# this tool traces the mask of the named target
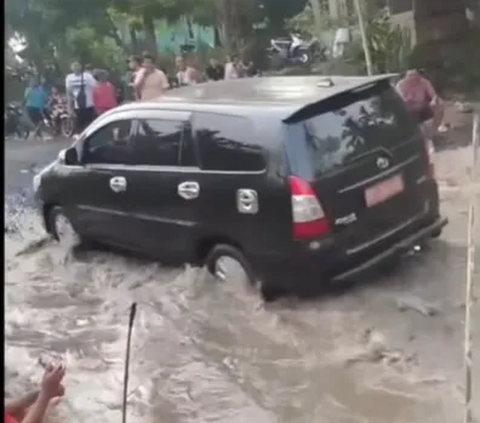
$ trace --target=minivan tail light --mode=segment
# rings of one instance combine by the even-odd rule
[[[330,232],[330,226],[320,203],[314,191],[309,183],[300,178],[295,176],[291,176],[290,181],[293,227],[293,237],[296,239],[310,239],[325,235]]]
[[[434,156],[435,150],[434,145],[431,139],[427,137],[424,137],[424,144],[426,152],[427,162],[427,174],[430,179],[435,179],[435,171]]]

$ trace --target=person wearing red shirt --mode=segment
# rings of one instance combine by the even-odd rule
[[[97,115],[100,115],[111,109],[115,108],[117,106],[116,91],[114,85],[109,82],[107,73],[104,71],[100,71],[97,76],[99,83],[94,89],[93,94],[93,100]]]
[[[427,128],[427,135],[432,136],[436,135],[439,128],[441,128],[445,110],[443,102],[440,98],[430,81],[416,69],[411,69],[406,72],[404,77],[398,82],[396,87],[397,91],[403,100],[407,109],[414,117],[418,124]],[[431,125],[424,125],[432,119]]]
[[[50,402],[53,398],[62,397],[66,391],[61,383],[65,374],[65,367],[62,365],[55,365],[47,368],[42,380],[40,390],[33,392],[18,400],[9,402],[5,405],[4,420],[7,423],[40,423],[42,422],[48,406]]]

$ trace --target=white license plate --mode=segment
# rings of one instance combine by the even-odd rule
[[[371,207],[383,202],[396,195],[404,191],[404,183],[402,175],[397,175],[379,183],[365,190],[365,198],[367,206]]]

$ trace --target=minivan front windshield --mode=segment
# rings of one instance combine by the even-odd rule
[[[376,87],[363,92],[346,96],[327,110],[294,124],[301,126],[306,144],[307,156],[311,158],[316,178],[320,176],[335,170],[379,148],[387,148],[393,155],[396,146],[413,140],[418,133],[418,129],[405,108],[401,99],[389,85],[387,89]]]

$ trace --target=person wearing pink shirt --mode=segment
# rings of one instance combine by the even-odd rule
[[[106,72],[102,71],[97,75],[98,81],[98,85],[94,88],[93,95],[93,99],[94,105],[97,115],[100,115],[111,109],[115,108],[117,106],[116,91],[114,86],[108,81],[108,77]]]
[[[412,113],[418,124],[422,125],[427,121],[432,120],[432,127],[428,129],[428,135],[436,135],[437,130],[441,128],[444,115],[444,106],[442,101],[433,87],[430,81],[425,77],[416,69],[409,69],[406,73],[404,77],[398,82],[396,88],[404,102],[408,111]]]

